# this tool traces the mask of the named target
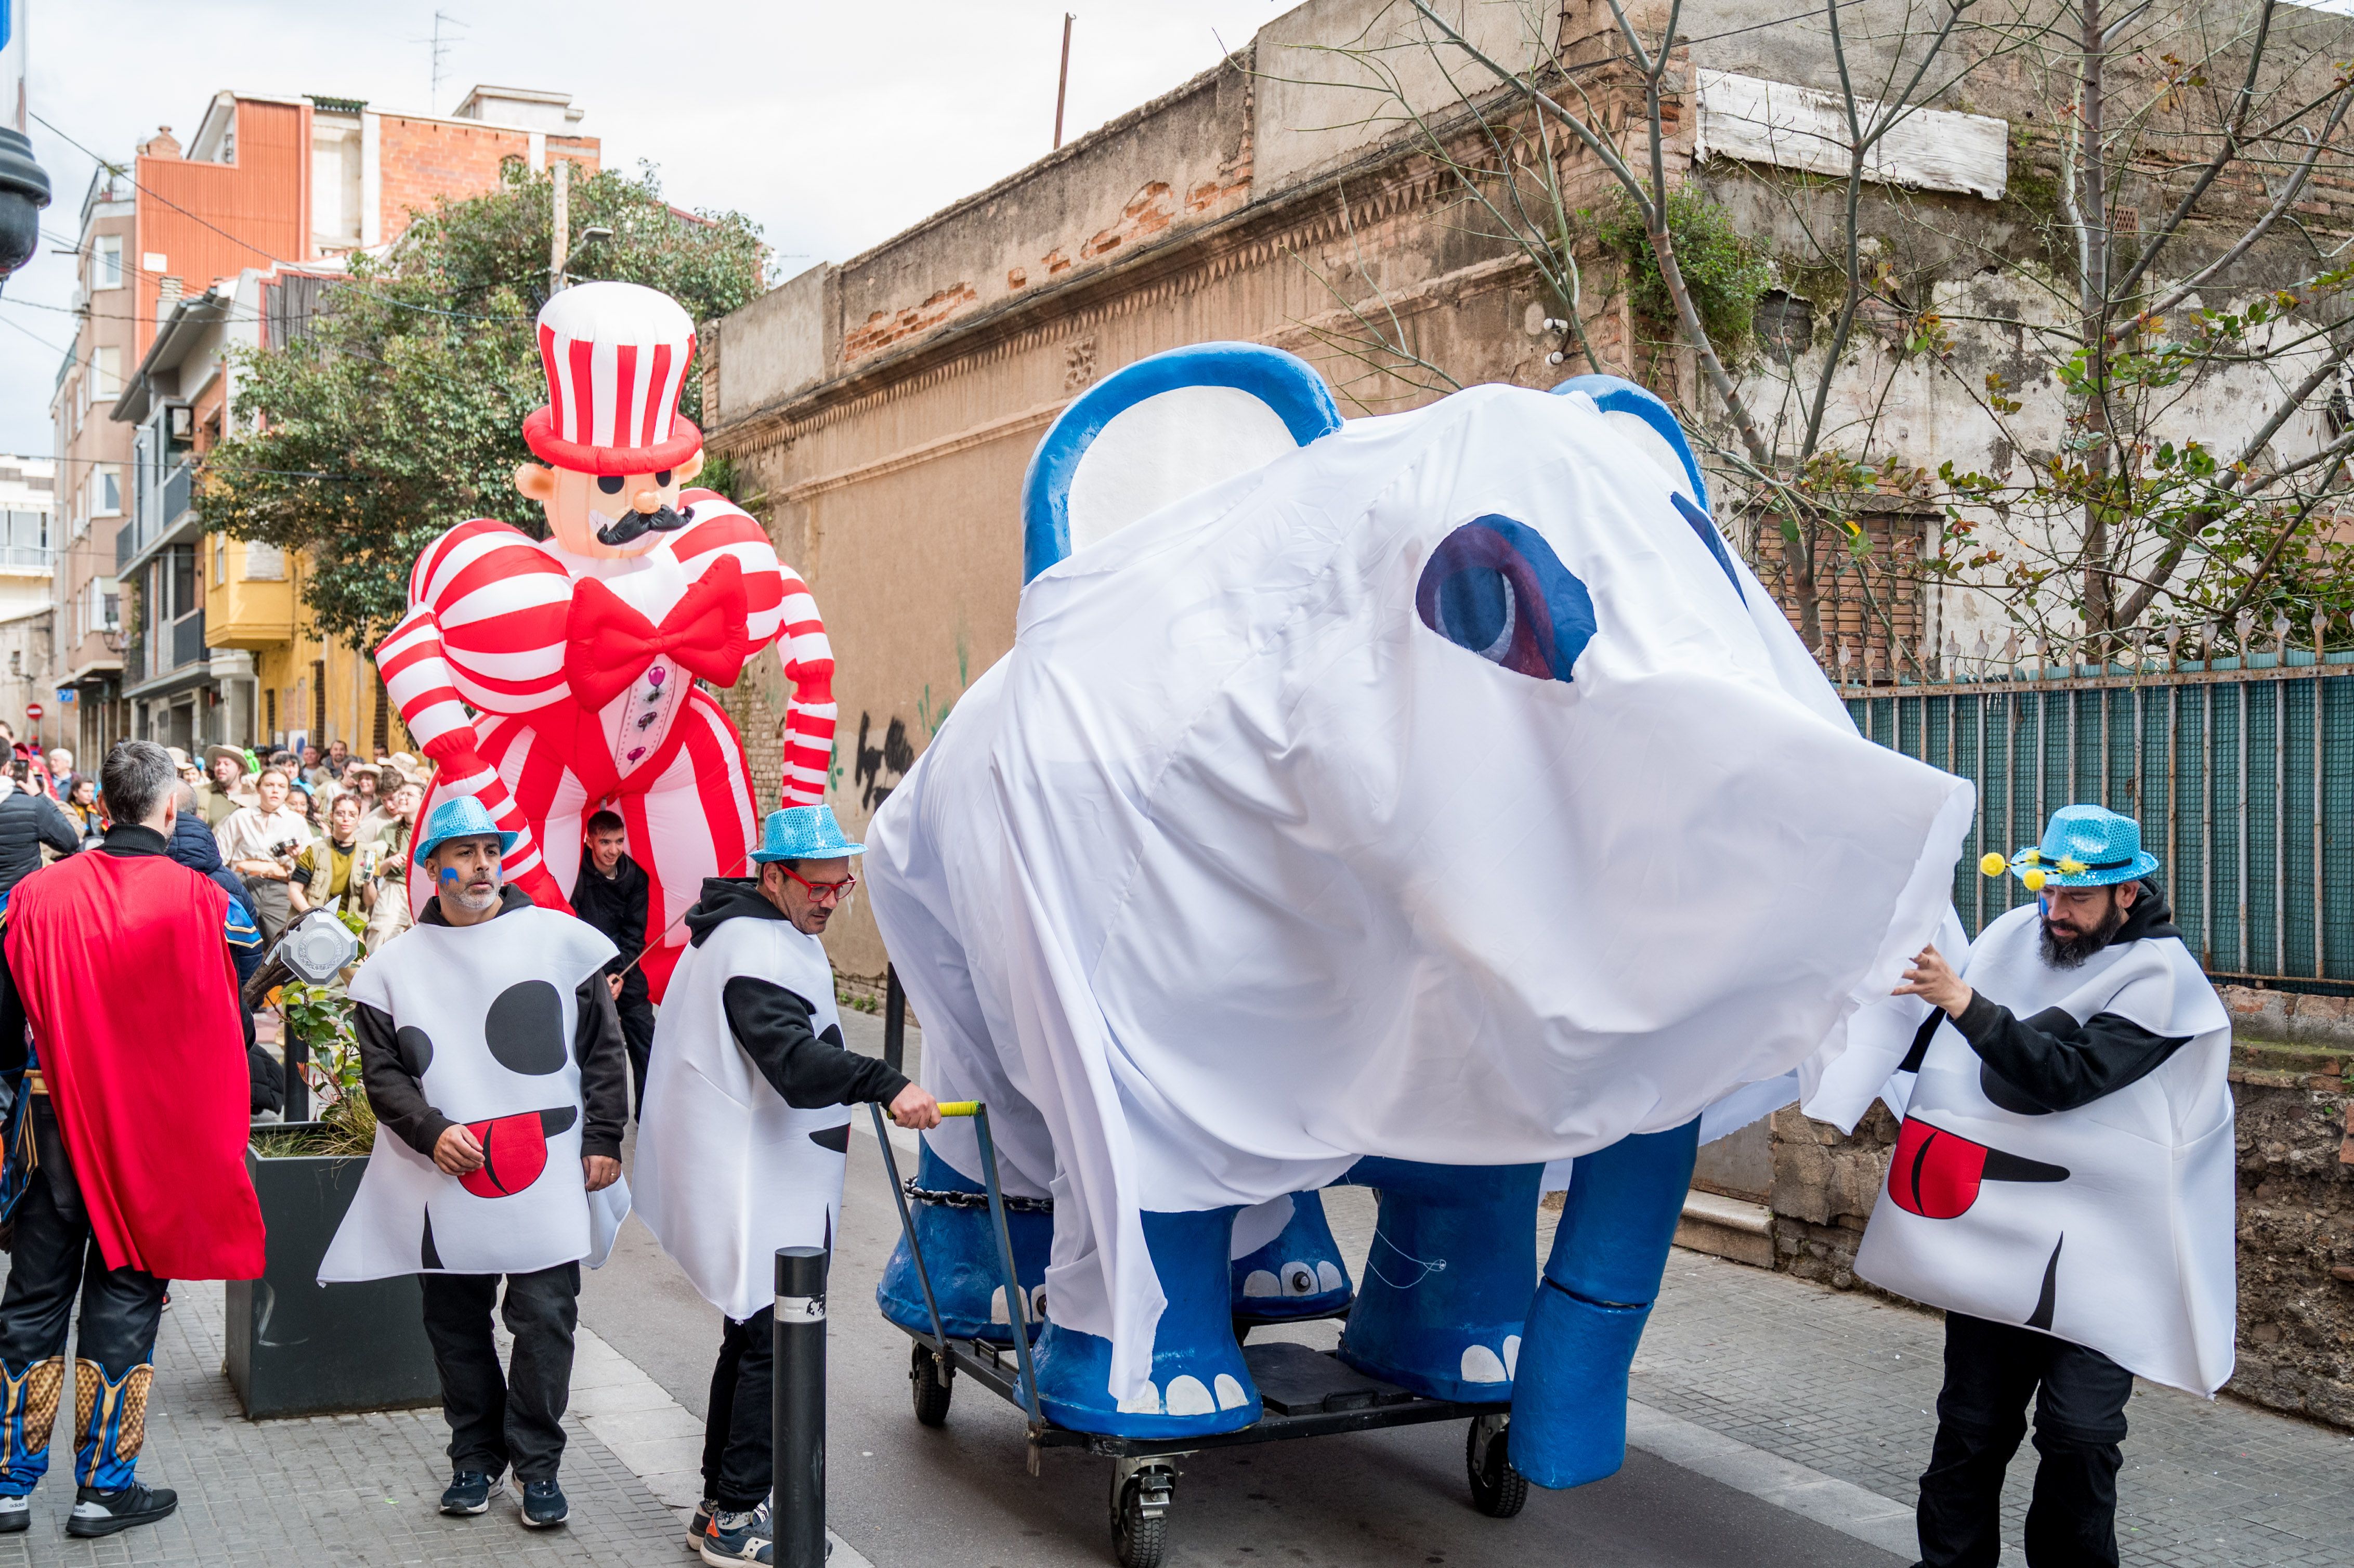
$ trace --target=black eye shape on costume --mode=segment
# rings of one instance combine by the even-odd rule
[[[673,471],[665,470],[659,471],[653,475],[653,481],[657,487],[666,488],[672,483]]]
[[[484,1019],[485,1043],[493,1057],[502,1065],[519,1075],[540,1075],[555,1073],[564,1066],[567,1054],[560,998],[554,985],[535,979],[509,986],[491,1003]]]
[[[1458,527],[1435,547],[1416,585],[1416,610],[1424,624],[1451,642],[1507,669],[1535,678],[1572,682],[1575,662],[1598,630],[1591,595],[1584,583],[1564,565],[1543,536],[1522,523],[1492,514]]]
[[[624,477],[617,475],[604,475],[598,478],[598,487],[604,493],[610,495],[619,495],[624,488]]]

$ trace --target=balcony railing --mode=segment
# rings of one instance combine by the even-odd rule
[[[53,569],[55,552],[48,546],[19,545],[0,545],[0,569],[11,569],[48,571]]]
[[[159,524],[161,530],[168,532],[190,508],[192,495],[193,464],[181,463],[174,466],[164,482]]]
[[[175,669],[206,660],[205,612],[196,610],[175,621],[172,630],[173,665]]]

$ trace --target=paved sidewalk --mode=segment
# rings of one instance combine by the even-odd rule
[[[498,1563],[510,1568],[638,1564],[683,1561],[678,1520],[574,1414],[562,1475],[572,1514],[567,1527],[542,1532],[522,1528],[514,1493],[502,1492],[490,1515],[446,1520],[435,1509],[448,1473],[447,1432],[439,1409],[249,1423],[223,1373],[224,1287],[215,1284],[179,1286],[163,1319],[141,1479],[180,1492],[179,1512],[159,1524],[90,1542],[68,1539],[62,1529],[72,1501],[70,1402],[65,1404],[52,1444],[52,1471],[35,1495],[32,1528],[0,1539],[0,1568],[154,1564],[218,1568],[286,1568],[291,1563],[391,1565]]]
[[[1635,1365],[1633,1397],[1661,1411],[1910,1507],[1935,1430],[1934,1402],[1941,1381],[1943,1326],[1938,1317],[1678,1249]],[[2211,1402],[2142,1382],[2128,1406],[2118,1529],[2125,1563],[2300,1568],[2354,1563],[2353,1436],[2230,1402]],[[2033,1448],[2023,1443],[2005,1495],[2006,1562],[2014,1562],[2032,1477]]]

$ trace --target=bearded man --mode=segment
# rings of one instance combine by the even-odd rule
[[[418,832],[411,856],[435,891],[419,910],[416,927],[366,959],[349,983],[366,1090],[378,1121],[375,1144],[358,1189],[319,1270],[321,1284],[418,1274],[450,1427],[452,1478],[440,1506],[445,1515],[482,1515],[506,1471],[519,1483],[522,1523],[537,1530],[564,1524],[569,1509],[558,1480],[577,1326],[581,1261],[601,1265],[628,1204],[619,1158],[628,1108],[626,1055],[603,969],[612,944],[572,916],[538,908],[504,878],[502,860],[515,845],[472,797],[458,796],[434,809]],[[513,1340],[508,1367],[500,1368],[492,1319],[497,1304]]]
[[[2209,1395],[2231,1375],[2235,1319],[2233,1119],[2228,1086],[2229,1016],[2175,928],[2135,820],[2094,805],[2071,805],[2054,813],[2040,844],[1983,868],[2013,872],[2038,898],[1992,921],[1956,970],[1932,946],[1918,955],[1896,994],[1922,997],[1932,1008],[1886,1097],[1905,1117],[1883,1192],[1858,1254],[1856,1272],[1881,1287],[1946,1310],[1946,1367],[1933,1454],[1922,1478],[1916,1525],[1925,1568],[1993,1568],[2001,1552],[1998,1516],[2006,1467],[2026,1429],[2025,1405],[2033,1397],[2039,1466],[2023,1539],[2030,1566],[2117,1563],[2114,1521],[2126,1407],[2136,1374]]]

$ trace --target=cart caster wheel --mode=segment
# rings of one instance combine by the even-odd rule
[[[1166,1553],[1168,1524],[1166,1514],[1172,1499],[1174,1471],[1164,1464],[1150,1464],[1131,1471],[1125,1465],[1115,1470],[1111,1524],[1116,1559],[1122,1568],[1161,1568]]]
[[[948,1416],[953,1392],[953,1367],[943,1372],[932,1347],[919,1341],[914,1346],[909,1374],[914,1412],[918,1424],[930,1427],[943,1426]]]
[[[1500,1519],[1511,1518],[1521,1512],[1526,1501],[1529,1489],[1527,1478],[1511,1466],[1508,1456],[1508,1418],[1500,1415],[1483,1415],[1473,1418],[1467,1432],[1466,1460],[1469,1482],[1474,1506],[1485,1516]]]

